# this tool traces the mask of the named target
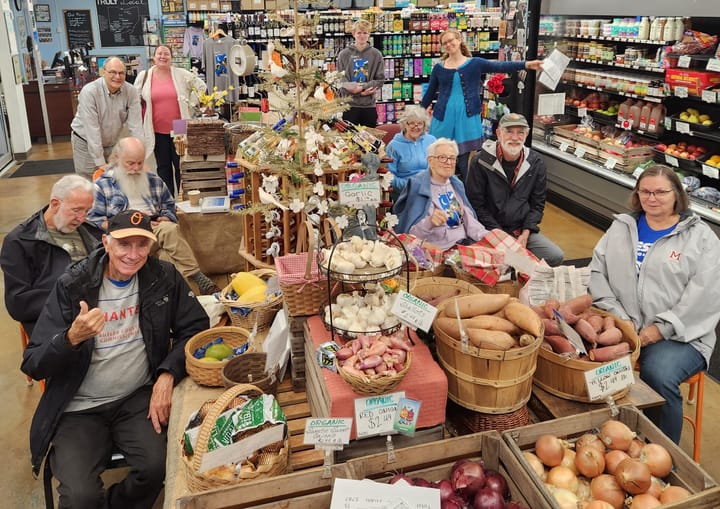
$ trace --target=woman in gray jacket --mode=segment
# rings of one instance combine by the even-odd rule
[[[682,430],[682,397],[679,386],[684,380],[707,367],[716,341],[715,328],[720,318],[720,306],[712,305],[720,301],[720,286],[716,283],[720,275],[720,241],[710,227],[688,209],[689,200],[676,174],[668,166],[656,165],[645,170],[638,179],[630,197],[631,214],[619,214],[595,248],[591,265],[590,291],[594,305],[632,322],[641,339],[640,377],[666,400],[666,404],[644,412],[675,443],[679,442]]]

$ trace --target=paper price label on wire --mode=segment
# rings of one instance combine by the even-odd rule
[[[689,123],[679,121],[675,121],[675,128],[677,132],[681,133],[685,133],[689,134],[690,132],[690,127]]]
[[[567,142],[561,142],[559,148],[562,152],[567,152],[567,151],[569,147],[569,143]]]
[[[675,167],[679,167],[679,162],[677,158],[676,157],[665,154],[665,159],[666,163],[670,165]]]
[[[642,174],[645,170],[646,169],[640,166],[639,166],[633,171],[632,176],[636,179],[638,179]]]
[[[345,182],[339,183],[339,200],[341,204],[357,208],[361,208],[366,205],[378,206],[381,200],[380,181],[370,181],[368,182]]]
[[[717,102],[717,92],[714,90],[703,90],[702,93],[702,100],[709,103],[714,104]]]
[[[587,116],[587,108],[585,107],[579,107],[577,111],[578,111],[578,116],[581,118]]]
[[[583,147],[576,147],[575,151],[574,153],[576,157],[580,158],[584,157],[586,151],[585,150]]]
[[[340,446],[343,444],[349,444],[350,438],[350,434],[353,418],[313,418],[306,420],[305,430],[303,440],[303,444],[312,444],[318,446]]]
[[[584,372],[588,394],[590,400],[596,400],[606,397],[622,390],[634,383],[633,369],[629,355],[602,365],[598,367]]]
[[[689,68],[691,61],[692,60],[690,56],[686,55],[683,55],[678,58],[677,67],[682,68]]]
[[[674,89],[674,94],[676,97],[683,98],[687,98],[688,96],[688,88],[683,86],[676,86]]]
[[[702,164],[702,174],[710,178],[716,179],[720,178],[720,169],[711,166],[706,164]]]
[[[394,424],[399,403],[401,399],[405,398],[405,391],[364,398],[358,398],[354,400],[355,414],[355,419],[357,434],[357,438],[363,438],[378,435],[395,434]]]
[[[610,157],[606,160],[604,164],[605,168],[609,169],[610,170],[614,169],[618,162],[615,158]]]
[[[666,130],[670,130],[672,127],[672,120],[671,118],[666,116],[663,121]]]
[[[401,321],[411,326],[427,332],[430,328],[438,310],[433,306],[405,291],[401,290],[398,295],[390,311]]]

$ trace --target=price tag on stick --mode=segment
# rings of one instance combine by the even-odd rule
[[[394,423],[400,400],[405,397],[405,391],[363,398],[358,398],[354,400],[357,438],[364,438],[379,435],[395,434]]]
[[[628,355],[621,358],[584,372],[589,399],[594,400],[600,399],[616,393],[624,389],[628,386],[634,383],[633,369],[631,363],[631,357]]]
[[[401,321],[411,326],[427,332],[430,328],[438,309],[406,291],[401,290],[398,295],[390,311]]]

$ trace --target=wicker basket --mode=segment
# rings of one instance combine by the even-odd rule
[[[217,327],[208,329],[197,334],[188,340],[185,346],[185,361],[186,369],[191,378],[197,383],[201,385],[219,387],[223,387],[222,370],[230,361],[210,362],[203,361],[194,357],[193,352],[198,348],[208,343],[218,337],[222,337],[224,343],[231,347],[235,348],[247,343],[250,333],[249,331],[243,328],[231,326]],[[245,353],[250,353],[254,351],[254,345],[250,344]]]
[[[346,372],[342,369],[337,369],[340,375],[351,387],[355,393],[367,396],[379,395],[389,393],[399,385],[406,374],[410,370],[412,359],[412,353],[408,352],[404,369],[393,376],[383,376],[376,379],[370,379],[353,375]]]
[[[465,270],[454,265],[451,265],[457,279],[468,282],[479,288],[483,293],[498,294],[508,294],[512,297],[518,297],[522,286],[515,280],[499,282],[494,285],[487,285]]]
[[[472,433],[494,430],[501,432],[530,424],[529,412],[527,405],[523,405],[518,410],[505,414],[488,414],[466,410],[463,416],[462,423]]]
[[[538,357],[537,370],[534,376],[534,383],[552,394],[565,399],[587,403],[604,403],[604,399],[590,400],[587,392],[586,381],[584,373],[588,370],[596,368],[603,363],[568,358],[545,349],[541,349]],[[633,327],[627,322],[612,314],[596,308],[591,308],[593,312],[606,316],[609,315],[613,317],[615,324],[623,333],[623,340],[631,345],[631,365],[635,365],[640,353],[640,341]],[[627,394],[629,387],[626,388],[612,395],[615,399],[621,398]]]
[[[222,290],[220,297],[220,301],[224,306],[231,321],[234,326],[252,330],[257,322],[257,330],[264,330],[270,326],[277,312],[282,306],[282,295],[278,295],[266,301],[248,304],[238,304],[237,301],[230,299],[229,296],[232,289],[232,282]],[[249,272],[265,280],[277,275],[276,271],[268,269],[257,269]],[[235,278],[235,273],[230,276]]]
[[[252,353],[246,353],[238,357],[231,359],[223,368],[221,373],[224,385],[227,388],[231,387],[238,384],[251,384],[256,386],[267,394],[276,394],[278,384],[277,373],[273,371],[269,373],[265,371],[265,367],[267,358],[267,354],[263,352],[254,352]]]
[[[411,280],[411,286],[410,293],[415,296],[426,302],[433,300],[440,302],[448,298],[472,294],[483,293],[479,288],[465,281],[451,278],[441,277],[428,277],[414,280]]]
[[[241,470],[238,476],[219,477],[204,473],[199,473],[202,458],[207,449],[211,431],[219,415],[229,408],[237,396],[243,394],[254,396],[262,395],[262,391],[258,387],[248,384],[238,384],[228,389],[216,400],[212,404],[202,423],[194,449],[194,454],[190,457],[183,455],[188,487],[192,492],[203,491],[215,488],[233,486],[243,482],[250,481],[260,478],[284,474],[288,471],[290,449],[289,441],[286,437],[280,450],[276,453],[262,453],[253,473]]]
[[[439,362],[446,373],[448,380],[448,397],[457,404],[474,411],[491,414],[505,414],[516,411],[527,403],[531,395],[533,376],[536,370],[538,352],[542,343],[542,336],[528,346],[515,348],[505,351],[484,349],[469,345],[467,351],[463,351],[461,342],[454,339],[438,327],[433,325]],[[438,315],[442,314],[449,299],[438,305]]]

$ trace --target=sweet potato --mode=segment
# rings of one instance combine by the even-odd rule
[[[435,296],[431,298],[424,299],[429,305],[436,306],[440,303],[445,300],[457,296],[460,292],[459,288],[454,290],[454,291]]]
[[[538,338],[530,334],[524,333],[526,334],[521,334],[518,339],[519,345],[522,347],[528,346],[534,343],[534,342],[538,340]]]
[[[531,306],[531,309],[536,312],[541,319],[549,319],[553,317],[546,315],[544,307],[539,306],[535,305],[536,306]]]
[[[603,326],[604,321],[602,316],[597,314],[587,315],[586,321],[592,325],[596,333],[598,333],[602,331],[604,327]]]
[[[505,332],[509,334],[519,335],[522,331],[510,321],[491,315],[481,315],[472,318],[462,319],[463,326],[466,331],[470,328],[485,329]],[[460,331],[456,318],[440,316],[436,320],[437,325],[446,333],[455,339],[460,341]]]
[[[574,328],[582,338],[593,344],[597,342],[597,334],[593,327],[590,323],[583,319],[579,319],[574,325]]]
[[[615,345],[619,343],[622,339],[623,334],[621,330],[614,326],[607,329],[598,335],[596,340],[597,344],[605,346]]]
[[[512,302],[507,304],[504,308],[507,319],[524,331],[526,331],[535,336],[538,337],[543,335],[543,322],[533,310],[525,305],[518,302]]]
[[[630,347],[628,343],[623,342],[615,345],[601,347],[590,350],[589,353],[590,360],[598,362],[605,362],[617,359],[630,353]]]
[[[564,334],[559,327],[558,322],[554,320],[547,319],[543,319],[543,323],[545,328],[544,333],[547,335],[557,335],[564,336]]]
[[[457,323],[457,319],[443,316],[438,316],[434,322],[434,326],[455,340],[460,341],[461,339],[459,328]]]
[[[553,310],[557,310],[560,306],[560,302],[558,300],[554,299],[551,299],[547,300],[543,307],[544,307],[545,314],[550,318],[554,317]]]
[[[615,321],[613,317],[609,315],[605,315],[603,319],[603,329],[606,330],[615,327]]]
[[[574,325],[578,320],[579,316],[573,313],[571,309],[566,306],[561,305],[557,310],[560,314],[565,322],[570,325]]]
[[[571,354],[576,355],[576,351],[575,348],[570,341],[566,338],[562,336],[550,335],[544,336],[544,340],[551,345],[552,349],[555,353],[562,354]]]
[[[507,294],[473,294],[447,300],[445,306],[445,315],[449,317],[456,317],[456,310],[455,303],[456,301],[461,318],[468,318],[480,315],[487,315],[492,314],[500,310],[508,303],[510,296]]]
[[[592,304],[592,298],[589,294],[585,294],[580,296],[575,297],[564,302],[563,305],[569,308],[572,312],[574,314],[578,315],[587,310]]]
[[[505,332],[471,328],[467,330],[468,336],[472,344],[478,348],[494,350],[508,350],[517,344],[514,338]]]

